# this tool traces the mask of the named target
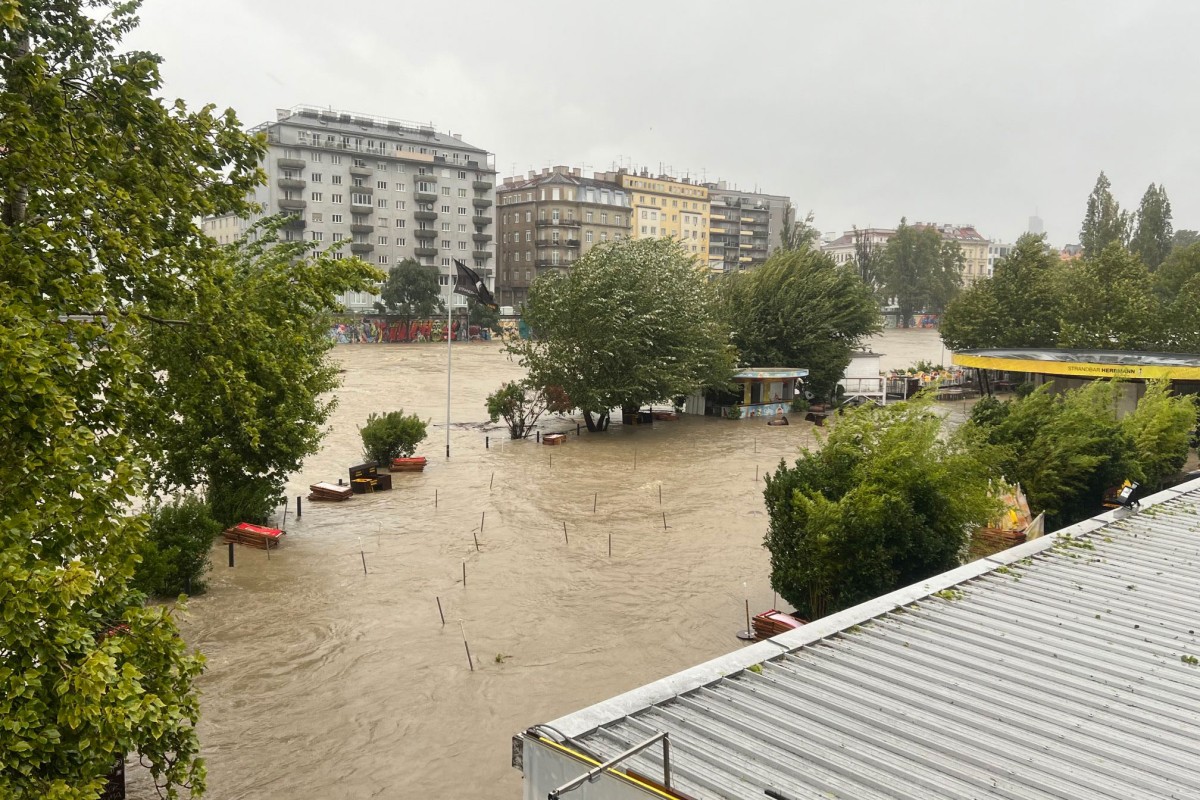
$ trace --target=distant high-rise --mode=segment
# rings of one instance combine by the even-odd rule
[[[1032,234],[1039,235],[1044,233],[1044,224],[1042,218],[1039,216],[1035,215],[1028,218],[1027,232]]]

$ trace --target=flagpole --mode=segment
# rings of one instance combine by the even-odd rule
[[[451,377],[452,362],[451,357],[452,333],[452,306],[454,293],[452,282],[450,292],[447,298],[447,327],[446,331],[447,345],[447,387],[446,410],[446,458],[450,459],[450,451]]]

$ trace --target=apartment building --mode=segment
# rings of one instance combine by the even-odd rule
[[[687,251],[695,257],[700,265],[708,266],[709,260],[709,189],[705,186],[685,179],[677,179],[664,174],[653,176],[645,168],[636,174],[622,169],[613,172],[595,173],[597,179],[616,184],[628,193],[632,202],[633,220],[630,233],[633,238],[658,238],[673,237],[679,240]]]
[[[709,236],[709,267],[714,272],[742,271],[760,265],[775,250],[780,247],[780,234],[794,219],[794,210],[789,197],[730,189],[724,181],[703,184],[708,189],[710,205]]]
[[[1000,261],[1008,257],[1015,249],[1015,244],[1002,242],[997,240],[993,240],[989,242],[988,253],[988,260],[987,277],[992,277],[996,266]]]
[[[857,263],[857,246],[860,238],[870,247],[876,249],[883,249],[895,234],[897,230],[888,228],[872,228],[868,227],[846,231],[839,237],[827,233],[820,249],[827,254],[838,264]]]
[[[567,270],[584,253],[597,244],[630,237],[633,211],[630,194],[618,182],[583,176],[579,168],[557,166],[506,179],[496,192],[500,219],[496,292],[497,303],[517,309],[527,300],[530,286],[536,278],[550,270]]]
[[[441,133],[424,124],[302,106],[277,111],[277,120],[250,129],[267,137],[268,150],[262,166],[269,179],[253,196],[267,215],[286,213],[292,215],[281,233],[286,240],[308,239],[324,247],[355,255],[385,270],[408,257],[438,269],[446,302],[464,306],[467,298],[452,294],[454,258],[473,265],[491,287],[494,283],[493,207],[495,199],[494,155],[463,141],[459,135]],[[221,242],[233,241],[253,220],[217,217],[203,221],[204,230]],[[350,292],[340,298],[348,311],[371,311],[379,297],[374,293]]]

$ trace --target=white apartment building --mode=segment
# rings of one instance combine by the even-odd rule
[[[278,110],[276,121],[256,126],[250,132],[266,134],[268,150],[263,166],[268,182],[256,190],[254,198],[266,216],[285,212],[294,215],[281,232],[285,240],[304,239],[355,255],[385,270],[407,258],[438,268],[445,301],[463,307],[467,298],[452,294],[454,258],[472,266],[494,288],[494,155],[464,142],[459,135],[439,133],[430,125],[302,106]],[[253,220],[219,217],[204,220],[204,230],[222,242],[233,241]],[[340,298],[348,311],[373,311],[379,295],[350,291]]]

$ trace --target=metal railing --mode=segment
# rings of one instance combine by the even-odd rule
[[[668,732],[660,732],[646,741],[619,754],[607,762],[603,763],[580,776],[549,792],[547,796],[549,800],[558,800],[562,795],[574,790],[588,782],[594,782],[602,774],[617,764],[649,748],[661,740],[663,745],[663,788],[671,790],[670,740]]]

